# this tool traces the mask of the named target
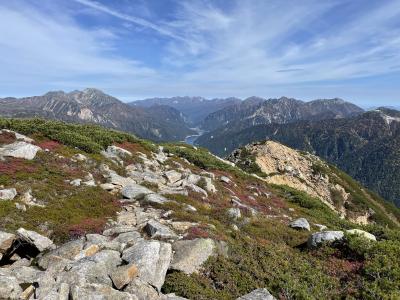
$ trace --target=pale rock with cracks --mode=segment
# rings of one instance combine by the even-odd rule
[[[19,228],[17,231],[17,237],[22,241],[30,244],[34,246],[41,252],[45,250],[47,250],[55,248],[55,246],[53,242],[48,238],[33,231],[30,231],[23,228]]]
[[[21,141],[17,141],[17,142],[0,147],[0,157],[4,156],[5,157],[23,158],[24,159],[30,160],[34,159],[37,153],[37,152],[41,150],[41,148],[35,145]]]
[[[159,292],[164,283],[166,274],[172,258],[172,249],[171,244],[157,241],[152,241],[143,240],[139,241],[131,247],[125,250],[122,255],[122,259],[127,262],[135,264],[139,271],[139,278],[155,287]]]
[[[178,241],[173,244],[173,249],[175,252],[170,268],[170,269],[177,270],[181,271],[187,274],[191,274],[199,271],[204,262],[211,256],[214,255],[217,249],[215,242],[211,239],[205,239],[200,238],[192,240],[186,240]]]

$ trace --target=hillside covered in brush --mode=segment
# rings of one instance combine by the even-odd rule
[[[79,125],[36,119],[0,119],[0,298],[23,299],[134,299],[174,300],[187,299],[395,299],[400,297],[400,252],[399,211],[362,187],[342,172],[302,153],[292,157],[310,162],[316,180],[326,180],[349,198],[345,199],[335,198],[330,205],[315,191],[277,182],[268,182],[267,178],[281,175],[265,171],[250,148],[237,154],[236,165],[210,154],[207,150],[183,144],[156,144],[131,135],[92,125]],[[288,164],[277,170],[283,175],[296,169]],[[345,213],[341,214],[335,201],[345,208]],[[360,223],[358,217],[374,211]],[[312,183],[311,178],[303,177],[304,182]],[[280,158],[271,147],[270,154]]]
[[[239,131],[215,131],[205,134],[196,140],[196,143],[221,156],[225,156],[237,148],[253,142],[267,140],[274,140],[290,147],[312,153],[335,165],[370,189],[399,206],[400,202],[400,188],[398,184],[400,177],[400,112],[395,110],[380,108],[351,118],[331,119],[317,121],[304,121],[287,124],[273,124],[253,126]]]

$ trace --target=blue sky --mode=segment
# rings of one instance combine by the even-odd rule
[[[17,96],[40,95],[49,90],[70,90],[95,87],[126,101],[157,96],[184,96],[224,97],[235,96],[243,98],[254,95],[265,97],[288,96],[306,100],[339,97],[366,107],[376,105],[400,105],[400,0],[297,0],[248,0],[182,1],[160,0],[14,0],[0,2],[0,96]]]

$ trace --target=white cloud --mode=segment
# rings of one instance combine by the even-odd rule
[[[112,42],[116,37],[112,32],[106,29],[91,30],[83,29],[70,19],[63,16],[45,14],[30,6],[26,5],[18,8],[4,5],[0,5],[0,63],[2,70],[0,77],[0,86],[4,90],[8,86],[32,87],[39,85],[47,86],[60,81],[75,80],[84,77],[100,78],[103,76],[120,78],[124,76],[137,76],[146,77],[154,75],[154,71],[133,60],[110,55],[112,48]]]

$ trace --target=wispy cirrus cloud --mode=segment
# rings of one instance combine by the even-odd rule
[[[61,1],[16,0],[14,5],[0,3],[1,63],[6,67],[8,76],[1,78],[4,87],[19,86],[16,78],[33,77],[36,85],[49,86],[48,81],[61,88],[87,86],[96,86],[116,95],[128,99],[150,96],[195,95],[212,96],[277,96],[284,95],[309,98],[337,96],[354,100],[358,98],[373,100],[378,94],[388,100],[400,96],[395,82],[400,80],[398,65],[400,53],[400,2],[396,0],[368,1],[356,1],[338,0],[328,1],[306,0],[297,5],[290,1],[275,0],[189,1],[120,1],[88,0]],[[50,11],[43,9],[43,3],[51,3],[54,9]]]

